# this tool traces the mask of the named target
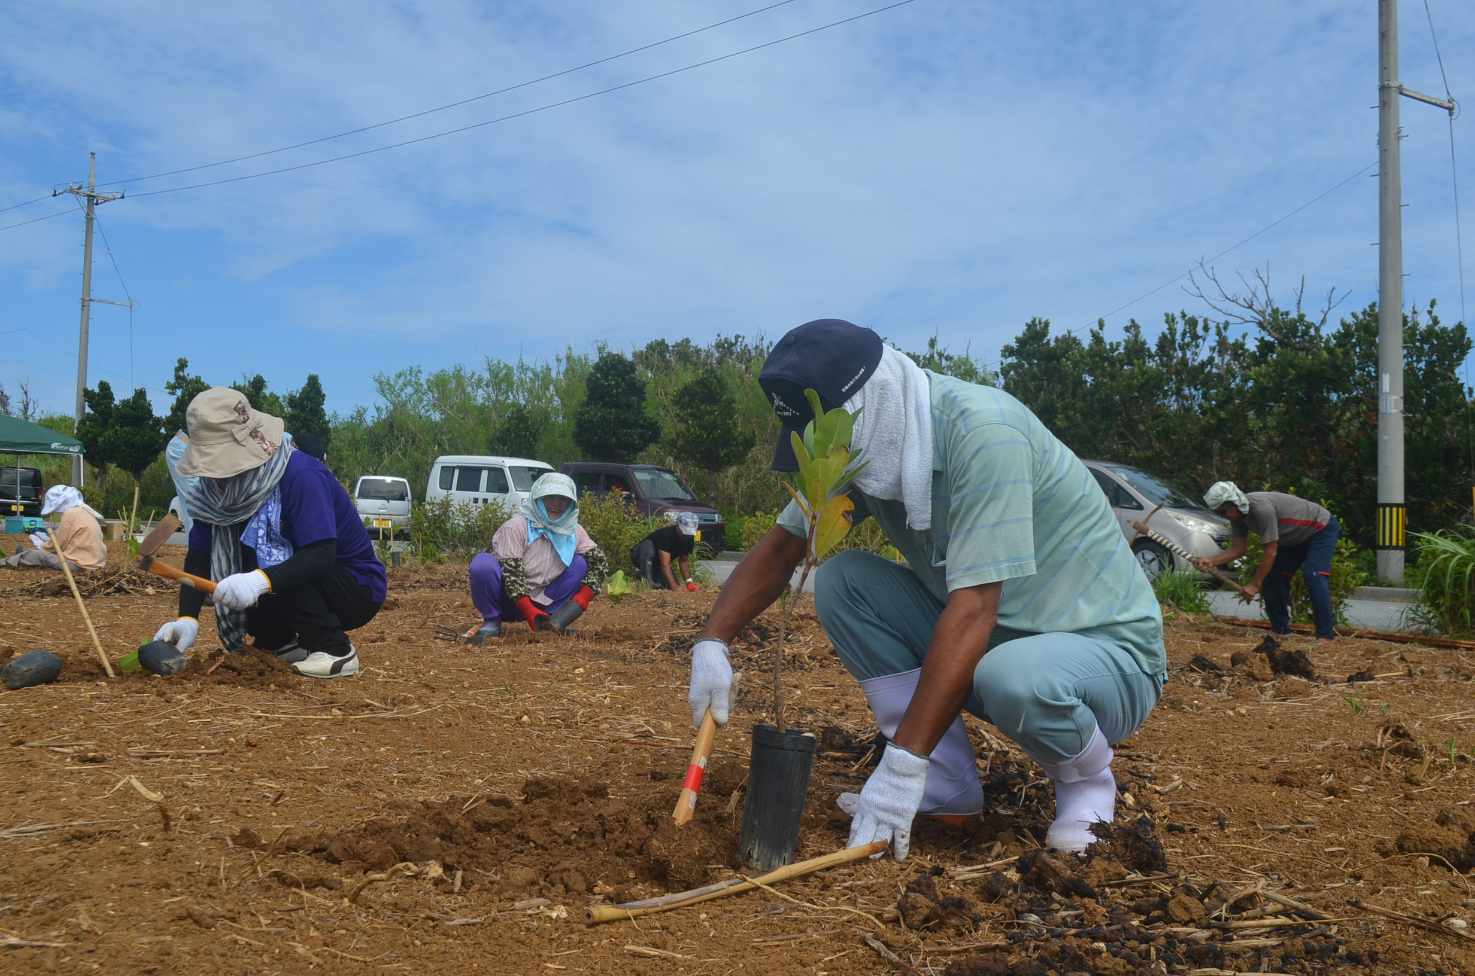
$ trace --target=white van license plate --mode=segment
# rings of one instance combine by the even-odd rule
[[[392,520],[387,518],[375,518],[373,521],[373,528],[392,528]]]

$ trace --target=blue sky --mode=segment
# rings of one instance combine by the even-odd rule
[[[992,361],[1032,315],[1080,329],[1277,220],[1376,160],[1376,2],[1111,3],[925,0],[661,80],[468,132],[290,173],[147,197],[143,193],[305,163],[501,117],[723,55],[882,6],[886,0],[797,0],[729,25],[537,85],[331,142],[193,173],[122,184],[129,198],[100,207],[101,223],[137,312],[118,307],[94,307],[89,378],[148,387],[161,414],[168,405],[162,387],[179,355],[214,383],[261,371],[280,390],[321,373],[333,410],[374,402],[374,372],[589,350],[597,340],[628,349],[657,337],[778,334],[812,317],[848,317],[912,348],[933,336]],[[84,175],[93,150],[103,183],[213,162],[377,123],[549,74],[757,9],[764,0],[566,0],[562,3],[123,3],[11,0],[0,15],[0,208],[33,199]],[[83,219],[70,213],[0,232],[0,380],[13,392],[25,377],[45,408],[71,412]],[[1223,275],[1266,268],[1285,301],[1304,274],[1309,295],[1350,288],[1343,311],[1376,299],[1376,182],[1370,171],[1214,263]],[[1447,322],[1460,318],[1448,122],[1440,109],[1402,101],[1406,301],[1438,299]],[[1475,4],[1429,0],[1452,91],[1475,96]],[[1400,27],[1404,85],[1444,94],[1422,2],[1404,0]],[[1154,331],[1165,310],[1206,311],[1174,283],[1106,319],[1114,332],[1132,316]],[[1465,117],[1454,120],[1470,263],[1475,262],[1475,140]],[[121,301],[124,292],[99,236],[93,295]],[[68,209],[66,197],[0,213],[0,227]]]

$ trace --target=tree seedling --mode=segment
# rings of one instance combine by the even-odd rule
[[[606,593],[612,604],[617,605],[632,592],[623,570],[616,570],[609,578],[606,585]]]
[[[850,447],[856,417],[842,407],[825,412],[815,390],[804,391],[816,418],[806,426],[802,439],[796,431],[790,434],[799,469],[798,487],[784,483],[803,516],[806,530],[806,550],[799,584],[782,617],[776,641],[774,673],[774,712],[778,733],[786,732],[782,687],[782,669],[785,636],[794,607],[813,568],[841,542],[849,531],[854,504],[845,492],[850,481],[867,463],[855,464],[860,452],[852,453]]]

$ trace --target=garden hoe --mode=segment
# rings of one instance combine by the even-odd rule
[[[139,569],[172,579],[207,593],[213,593],[216,587],[214,582],[182,571],[162,562],[155,561],[153,556],[174,532],[182,527],[182,522],[171,512],[143,539],[139,547],[140,558]]]
[[[1177,554],[1191,565],[1195,564],[1195,558],[1184,549],[1147,526],[1147,521],[1163,507],[1160,503],[1141,521],[1134,521],[1130,523],[1138,535],[1143,535],[1167,549]],[[1207,573],[1234,589],[1247,604],[1253,599],[1236,581],[1211,566]]]

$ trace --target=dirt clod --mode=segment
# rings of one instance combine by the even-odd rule
[[[1042,891],[1091,898],[1096,898],[1096,891],[1077,874],[1072,865],[1063,858],[1053,856],[1044,850],[1034,850],[1021,855],[1016,863],[1016,868],[1022,881]]]
[[[1184,894],[1180,894],[1170,899],[1165,908],[1165,912],[1169,919],[1181,925],[1187,925],[1196,922],[1205,917],[1207,913],[1203,904],[1196,899]]]
[[[1134,821],[1091,824],[1090,831],[1100,839],[1088,847],[1088,856],[1107,856],[1133,870],[1144,873],[1163,872],[1167,870],[1166,856],[1155,823],[1145,814]]]

